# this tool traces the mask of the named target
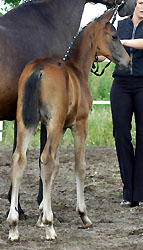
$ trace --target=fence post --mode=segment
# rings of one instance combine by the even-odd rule
[[[2,135],[3,123],[4,122],[0,121],[0,141],[2,141]]]

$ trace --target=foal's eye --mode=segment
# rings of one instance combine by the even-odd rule
[[[114,35],[112,37],[113,40],[118,40],[118,36]]]

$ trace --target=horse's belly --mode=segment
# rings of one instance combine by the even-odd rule
[[[13,103],[10,105],[10,104],[8,105],[4,104],[6,105],[1,104],[0,107],[0,120],[15,120],[16,114],[16,103],[17,102]]]
[[[0,96],[0,120],[14,120],[16,115],[16,111],[17,97],[17,91],[15,90],[16,91],[12,90],[14,91],[7,89],[9,88],[5,89],[2,89],[1,87]]]

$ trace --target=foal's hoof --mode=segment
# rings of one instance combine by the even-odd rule
[[[48,241],[56,239],[57,237],[56,233],[52,224],[49,228],[49,226],[46,226],[46,240],[48,240]]]
[[[9,237],[8,240],[10,242],[16,242],[20,241],[20,237],[16,237],[16,238]]]
[[[37,221],[36,226],[36,227],[40,228],[44,228],[45,226],[41,221]]]
[[[93,228],[93,224],[91,223],[89,223],[82,226],[79,226],[78,229],[86,229]]]
[[[18,226],[14,227],[16,228],[10,228],[9,233],[8,241],[11,242],[19,241],[20,239],[18,230]]]

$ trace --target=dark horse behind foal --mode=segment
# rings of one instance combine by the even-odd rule
[[[92,104],[92,99],[88,85],[88,78],[90,70],[96,55],[103,55],[107,57],[115,63],[121,68],[127,68],[130,60],[118,37],[116,30],[109,22],[115,10],[110,10],[105,13],[99,18],[88,24],[77,38],[75,45],[71,51],[68,58],[64,61],[59,58],[53,57],[40,58],[33,61],[26,66],[20,78],[18,85],[18,94],[17,113],[16,117],[17,121],[17,145],[13,157],[11,169],[12,193],[12,197],[10,211],[8,216],[9,230],[9,240],[14,241],[19,239],[18,224],[18,195],[20,183],[26,164],[26,153],[31,136],[37,127],[39,121],[45,124],[47,131],[47,138],[45,146],[41,155],[41,176],[43,184],[43,199],[40,205],[40,214],[37,225],[46,228],[46,239],[51,240],[56,238],[56,233],[53,226],[53,213],[51,207],[51,198],[52,182],[58,172],[59,164],[57,157],[57,151],[63,130],[70,128],[74,137],[75,157],[75,172],[77,187],[77,202],[76,209],[82,220],[84,228],[88,228],[92,223],[87,215],[86,207],[84,199],[85,158],[84,154],[85,150],[85,142],[88,131],[88,114]]]
[[[14,120],[15,118],[17,98],[17,85],[19,77],[25,65],[33,59],[44,56],[57,56],[61,58],[63,57],[73,38],[77,34],[84,6],[87,2],[108,4],[111,5],[115,3],[115,0],[44,0],[37,2],[32,2],[27,2],[15,8],[0,18],[0,120]],[[124,15],[128,15],[132,13],[134,8],[134,0],[125,0],[125,4],[120,9],[119,14]],[[42,125],[41,132],[41,153],[45,144],[46,136],[46,131],[44,125]],[[42,183],[40,179],[40,184],[38,202],[40,204],[42,197]],[[16,128],[15,133],[14,151],[16,144]],[[19,204],[18,211],[23,214]],[[9,201],[11,196],[11,190],[10,188],[9,197]],[[117,0],[119,4],[121,0]]]

